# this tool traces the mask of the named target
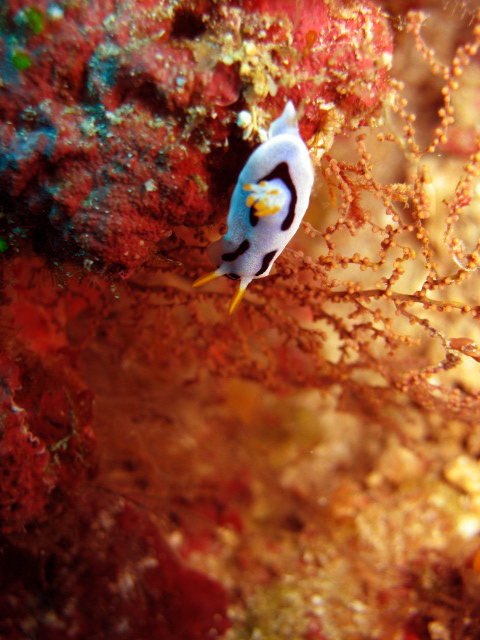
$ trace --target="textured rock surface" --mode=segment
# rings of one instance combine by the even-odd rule
[[[307,139],[318,132],[350,130],[369,120],[388,93],[388,71],[391,59],[391,36],[381,12],[365,1],[343,9],[312,0],[294,9],[295,3],[173,2],[148,2],[83,0],[63,5],[40,1],[34,4],[11,0],[0,11],[0,27],[4,36],[0,44],[0,182],[4,230],[12,245],[19,236],[31,236],[38,251],[59,262],[73,258],[84,267],[125,277],[144,263],[153,244],[180,225],[196,227],[224,215],[236,176],[259,134],[282,109],[288,97],[306,109],[301,132]],[[249,111],[248,130],[242,131],[236,123],[238,113]]]
[[[226,617],[226,595],[221,586],[200,573],[183,566],[162,539],[156,526],[145,515],[111,496],[90,494],[81,497],[75,507],[53,525],[36,531],[41,538],[20,536],[5,550],[5,541],[0,538],[0,570],[2,589],[0,593],[0,637],[14,639],[32,638],[56,640],[67,637],[80,640],[118,637],[126,639],[199,640],[218,636],[229,626]]]
[[[78,376],[65,355],[57,354],[40,357],[30,352],[15,352],[15,362],[4,353],[0,356],[0,424],[0,531],[11,533],[23,530],[27,526],[50,517],[64,507],[78,484],[92,474],[94,468],[93,455],[95,438],[91,430],[92,412],[92,394]]]

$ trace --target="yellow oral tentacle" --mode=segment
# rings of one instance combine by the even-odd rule
[[[234,295],[230,303],[228,313],[229,311],[229,316],[230,315],[234,312],[240,303],[245,293],[246,289],[246,285],[242,287],[241,283],[237,291]]]
[[[221,277],[222,273],[220,273],[218,269],[214,271],[204,275],[195,280],[192,285],[193,288],[201,287],[218,278]]]

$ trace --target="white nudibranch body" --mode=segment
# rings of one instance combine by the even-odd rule
[[[194,287],[201,286],[223,275],[239,281],[239,287],[230,304],[229,313],[233,312],[241,300],[248,285],[253,279],[267,276],[274,262],[297,231],[307,209],[314,178],[309,152],[298,131],[297,116],[293,103],[289,101],[280,117],[273,121],[269,130],[268,140],[255,150],[240,173],[231,201],[227,222],[227,233],[208,248],[209,257],[217,269],[193,282]]]

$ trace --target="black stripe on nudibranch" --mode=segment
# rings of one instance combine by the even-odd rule
[[[259,219],[255,214],[255,209],[253,205],[250,209],[249,220],[252,227],[255,227],[257,224],[259,220]]]
[[[234,273],[229,273],[225,274],[226,277],[233,280],[239,280],[240,278],[240,276]]]
[[[226,253],[221,256],[222,260],[228,262],[232,262],[236,260],[239,256],[243,254],[248,250],[250,246],[250,242],[248,240],[244,240],[238,247],[234,252]]]
[[[269,181],[277,178],[282,180],[287,188],[290,192],[291,196],[288,213],[282,223],[281,228],[282,232],[288,230],[292,224],[295,216],[295,211],[297,200],[297,195],[295,187],[291,179],[287,162],[281,162],[267,175],[257,182],[265,181]],[[250,210],[250,221],[252,224],[252,210]],[[259,218],[255,218],[257,222]],[[252,226],[256,226],[253,223]]]
[[[277,249],[266,254],[265,255],[262,261],[262,265],[259,271],[256,272],[255,276],[259,276],[266,272],[270,265],[277,252]]]

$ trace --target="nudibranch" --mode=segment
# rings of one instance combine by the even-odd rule
[[[293,104],[290,100],[286,105],[283,112],[270,126],[267,140],[252,153],[240,174],[232,196],[227,221],[227,233],[208,248],[208,254],[216,270],[201,277],[193,283],[193,287],[200,287],[223,275],[239,282],[239,287],[229,306],[229,314],[233,313],[240,302],[249,283],[254,279],[269,275],[272,265],[296,232],[307,209],[313,182],[313,170],[308,150],[299,133],[297,121],[297,114]]]

